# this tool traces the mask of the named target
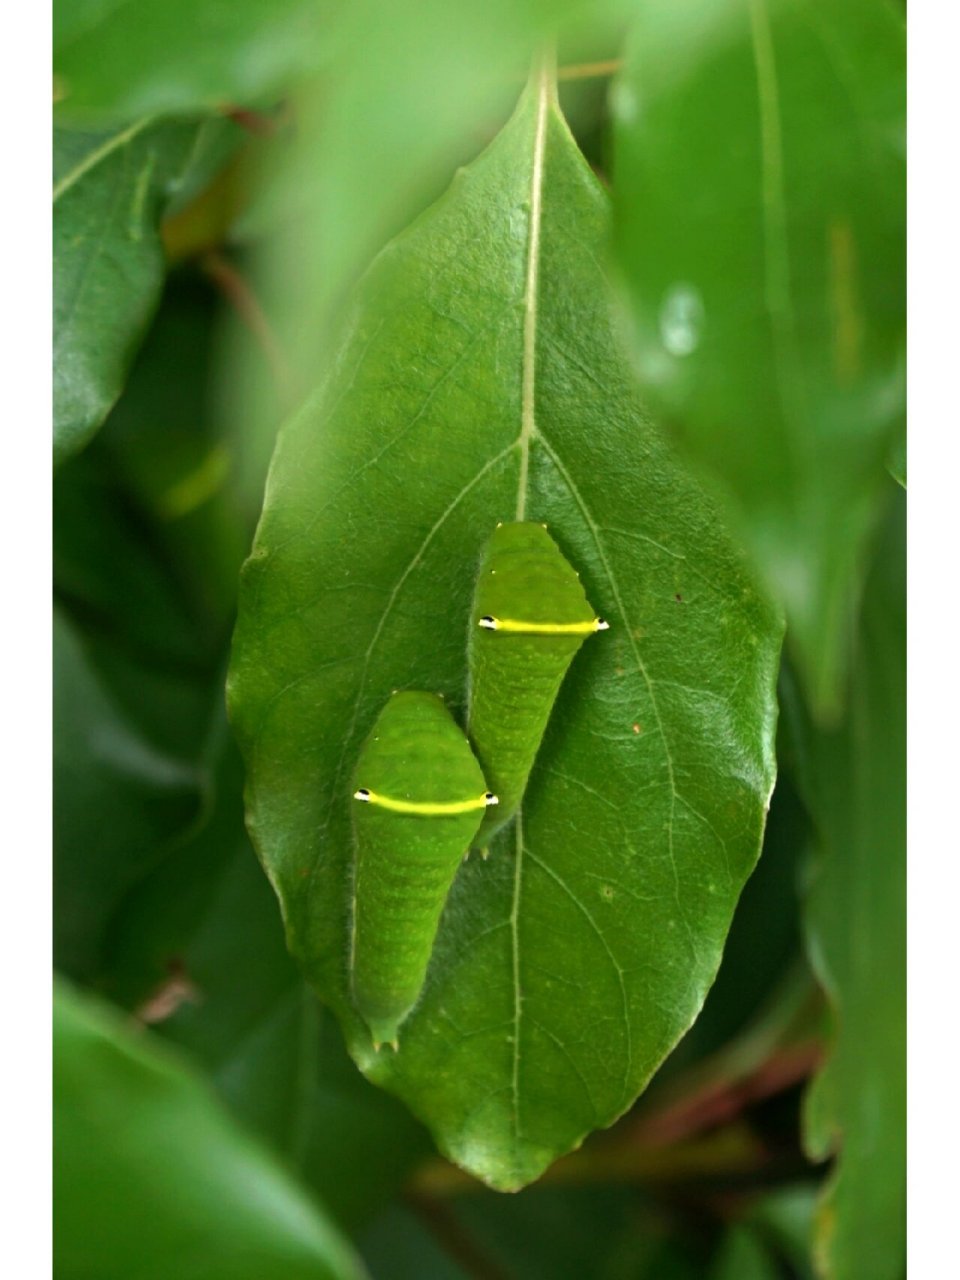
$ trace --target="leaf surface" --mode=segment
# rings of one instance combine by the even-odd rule
[[[363,1273],[347,1245],[319,1210],[259,1146],[232,1122],[212,1094],[175,1055],[149,1032],[133,1033],[110,1007],[80,996],[60,982],[54,994],[54,1076],[56,1223],[55,1272],[63,1280],[155,1280],[229,1275],[234,1280],[358,1280]]]
[[[283,907],[291,948],[340,1020],[358,1065],[426,1121],[444,1153],[497,1188],[517,1188],[628,1107],[698,1011],[713,978],[737,896],[756,859],[773,778],[774,686],[780,623],[753,585],[706,499],[675,465],[646,416],[613,332],[601,260],[608,228],[607,198],[574,145],[543,75],[529,86],[511,122],[441,200],[380,255],[360,291],[350,327],[330,378],[279,438],[254,551],[244,571],[229,691],[231,712],[248,764],[248,824]],[[392,688],[440,691],[462,717],[466,677],[466,627],[478,558],[494,523],[518,517],[545,521],[611,628],[580,654],[559,696],[518,821],[495,841],[490,860],[465,863],[447,902],[421,1001],[401,1030],[399,1053],[376,1053],[346,994],[352,847],[349,779],[360,745]]]
[[[630,297],[640,378],[650,402],[684,439],[694,460],[721,481],[745,537],[788,614],[789,640],[817,715],[836,715],[867,548],[884,502],[887,456],[902,429],[905,387],[905,61],[903,17],[892,4],[855,0],[840,5],[814,0],[653,0],[640,6],[626,66],[613,91],[615,200],[618,250]]]
[[[125,376],[157,303],[166,270],[158,229],[163,210],[181,183],[222,131],[222,122],[156,124],[146,117],[111,132],[54,131],[53,245],[54,275],[54,464],[82,448],[103,421],[122,390]]]

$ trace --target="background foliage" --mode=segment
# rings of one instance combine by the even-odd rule
[[[735,0],[678,6],[665,0],[376,4],[58,0],[55,21],[55,961],[65,980],[56,992],[57,1273],[64,1277],[246,1274],[399,1277],[899,1277],[904,1271],[904,683],[904,491],[903,378],[903,28],[901,7],[883,0]],[[789,624],[779,687],[778,777],[757,869],[738,894],[754,857],[760,810],[722,817],[697,752],[705,734],[725,768],[732,738],[682,693],[665,706],[687,796],[720,834],[707,840],[691,818],[679,904],[705,956],[691,991],[660,982],[664,1033],[624,1099],[549,1137],[516,1196],[500,1196],[436,1154],[453,1146],[428,1103],[429,1052],[385,1090],[367,1081],[345,1051],[343,1032],[287,951],[280,911],[244,829],[244,772],[223,701],[241,565],[252,543],[278,425],[306,400],[271,480],[265,529],[295,527],[340,466],[362,465],[389,414],[418,411],[409,386],[452,346],[456,320],[481,326],[496,270],[516,283],[518,352],[523,338],[525,145],[501,130],[520,96],[533,47],[555,32],[562,118],[550,109],[538,388],[544,444],[530,454],[544,516],[561,529],[605,611],[610,556],[628,616],[644,616],[656,679],[725,691],[720,672],[759,669],[741,647],[755,633],[772,677],[778,625],[754,583],[762,579]],[[371,706],[385,680],[427,679],[411,617],[430,616],[440,683],[457,701],[461,677],[454,625],[469,517],[489,525],[498,498],[464,511],[390,640],[395,670],[371,669]],[[360,571],[367,543],[396,527],[415,549],[434,521],[415,486],[427,456],[410,455],[383,524],[367,514],[373,489],[317,527],[307,552]],[[434,408],[483,466],[511,441],[522,393],[466,363]],[[638,903],[583,956],[589,969],[649,944],[644,958],[667,968],[685,963],[659,911]],[[323,387],[335,356],[383,325],[366,378],[331,413]],[[695,867],[732,839],[738,870],[713,916],[694,895]],[[574,757],[551,747],[557,772],[593,786],[573,686],[565,693]],[[445,216],[480,247],[452,291],[437,232]],[[570,844],[568,865],[545,861],[543,901],[558,871],[582,905],[586,844],[559,830],[548,847]],[[591,481],[606,491],[604,522],[685,554],[590,539]],[[753,752],[772,749],[772,702],[743,693],[740,731]],[[586,1131],[614,1119],[687,1025],[709,986],[702,1012],[624,1117],[557,1160]],[[312,972],[360,1061],[365,1056],[335,984]],[[625,761],[648,708],[609,686],[610,716],[629,704]],[[609,432],[608,472],[577,460],[577,425],[599,448]],[[572,818],[615,849],[604,815],[567,801]],[[247,600],[238,644],[255,654],[264,625]],[[429,214],[457,171],[490,144],[484,181],[463,176]],[[293,946],[313,928],[281,881]],[[303,631],[275,636],[263,659],[302,652]],[[361,286],[356,281],[383,244],[423,214]],[[572,1008],[568,1034],[616,1053]],[[502,849],[487,883],[493,905],[511,864]],[[560,1096],[543,1040],[540,1097]],[[559,888],[548,915],[521,928],[545,930],[568,907]],[[602,1076],[574,1049],[572,1064],[593,1089]],[[573,905],[559,927],[575,938],[586,917]],[[654,524],[616,505],[637,492]],[[650,1010],[636,996],[637,1035],[649,1034]],[[574,361],[550,368],[549,337]],[[302,583],[272,579],[296,603]],[[585,666],[581,683],[616,678]],[[343,605],[362,630],[363,605]]]

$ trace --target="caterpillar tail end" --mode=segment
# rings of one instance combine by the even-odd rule
[[[374,1050],[378,1053],[384,1048],[388,1046],[396,1052],[399,1048],[399,1031],[400,1021],[395,1018],[365,1019],[371,1038]]]

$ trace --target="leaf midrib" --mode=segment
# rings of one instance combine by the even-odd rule
[[[555,95],[554,67],[551,58],[544,55],[535,69],[537,100],[530,187],[530,215],[524,302],[523,351],[521,393],[521,427],[518,442],[520,453],[516,514],[517,521],[525,520],[529,475],[530,443],[536,431],[536,358],[542,201],[547,128],[550,105]],[[518,1166],[520,1137],[520,1034],[522,1015],[522,998],[520,986],[520,957],[519,920],[522,890],[524,849],[522,803],[515,816],[515,862],[513,892],[509,920],[511,935],[511,965],[513,996],[513,1025],[511,1082],[513,1155],[515,1170]]]
[[[518,522],[525,519],[528,482],[530,442],[535,432],[535,379],[543,176],[549,106],[554,94],[553,70],[545,57],[537,70],[537,111],[531,172],[529,242],[525,283],[521,404],[521,427],[518,439],[520,454],[516,516]]]

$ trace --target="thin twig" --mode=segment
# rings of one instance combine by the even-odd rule
[[[202,256],[200,264],[203,271],[220,290],[235,310],[264,353],[279,393],[286,398],[292,383],[291,370],[266,316],[250,285],[236,267],[220,251],[212,250]]]
[[[574,1186],[619,1183],[639,1183],[651,1186],[680,1183],[701,1178],[729,1178],[756,1175],[767,1168],[771,1157],[764,1145],[745,1124],[738,1123],[715,1131],[701,1138],[667,1148],[643,1144],[631,1137],[626,1142],[619,1137],[603,1137],[560,1159],[545,1172],[537,1185]],[[412,1194],[434,1197],[443,1197],[483,1190],[483,1184],[465,1172],[441,1159],[427,1161],[416,1171],[409,1185]]]
[[[172,958],[168,965],[168,974],[163,980],[137,1008],[134,1013],[134,1018],[139,1022],[146,1025],[155,1025],[171,1017],[183,1003],[197,1003],[200,999],[200,993],[191,980],[180,958]]]
[[[291,115],[289,108],[284,106],[273,114],[267,114],[245,108],[228,106],[221,109],[223,114],[243,129],[257,137],[273,137],[285,125],[289,122]]]
[[[755,1104],[803,1082],[813,1073],[822,1059],[823,1047],[818,1040],[809,1040],[803,1043],[788,1046],[770,1057],[754,1071],[742,1077],[710,1082],[701,1090],[682,1097],[676,1102],[638,1118],[633,1131],[638,1140],[657,1146],[668,1145],[707,1131],[729,1121]]]
[[[612,59],[608,60],[569,65],[558,68],[557,77],[558,81],[567,81],[591,78],[601,78],[611,76],[617,73],[623,65],[622,59]]]

